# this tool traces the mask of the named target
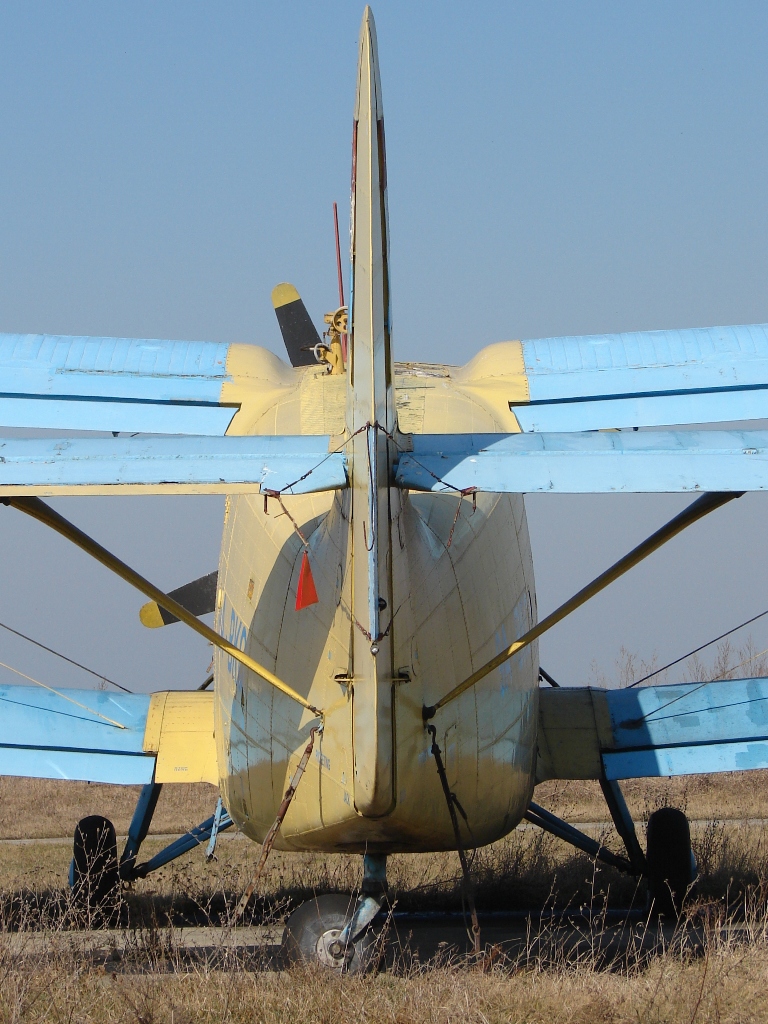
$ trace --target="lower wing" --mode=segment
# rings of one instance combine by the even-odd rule
[[[214,739],[213,692],[174,691],[151,694],[114,694],[101,691],[72,689],[60,692],[34,687],[8,685],[0,687],[0,775],[75,780],[126,785],[180,782],[208,782],[218,786],[219,780]]]
[[[664,431],[647,430],[636,432],[584,432],[580,433],[413,435],[411,451],[401,453],[395,477],[401,487],[423,491],[466,491],[574,493],[740,491],[768,489],[768,431]]]
[[[540,690],[539,746],[537,782],[553,779],[623,779],[734,771],[768,768],[768,679],[758,678],[677,685],[666,685],[615,690],[564,687]]]

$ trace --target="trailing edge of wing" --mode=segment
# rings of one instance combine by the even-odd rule
[[[74,494],[159,493],[241,493],[266,489],[294,494],[323,491],[347,486],[344,454],[328,452],[329,436],[228,436],[220,438],[180,436],[166,437],[33,439],[0,439],[0,494],[49,496]]]
[[[416,490],[435,491],[476,489],[491,492],[537,492],[560,493],[729,491],[768,490],[768,431],[683,431],[601,432],[493,435],[412,435],[413,451],[400,456],[396,479],[400,487]]]
[[[597,779],[603,777],[613,780],[759,769],[768,768],[768,679],[757,678],[612,690],[564,687],[540,691],[538,782],[548,779]]]
[[[149,694],[114,694],[96,690],[64,689],[58,694],[34,686],[0,686],[0,775],[73,780],[131,785],[154,782],[219,782],[213,730],[213,693],[180,691]]]
[[[482,381],[507,394],[508,405],[525,432],[566,431],[704,423],[768,418],[768,324],[541,339],[502,343],[485,348],[455,375],[458,382],[472,385]]]
[[[0,334],[0,426],[11,427],[222,436],[229,428],[242,403],[251,395],[270,394],[296,382],[292,370],[270,352],[255,345],[160,340]]]

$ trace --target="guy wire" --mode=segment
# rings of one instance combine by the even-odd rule
[[[1,622],[0,627],[17,636],[50,653],[76,667],[92,675],[102,681],[110,684],[127,693],[132,693],[132,691],[111,679],[81,664],[53,649],[17,630]]]

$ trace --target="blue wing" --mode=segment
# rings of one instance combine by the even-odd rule
[[[347,481],[344,454],[328,452],[330,436],[141,437],[125,438],[0,439],[0,494],[29,495],[111,494],[128,492],[175,493],[236,493],[266,489],[294,494],[322,491],[345,487]]]
[[[522,341],[522,362],[529,400],[508,403],[523,431],[578,431],[613,428],[708,423],[768,418],[768,325],[674,330]]]
[[[154,782],[218,781],[214,737],[212,692],[182,691],[153,694],[115,694],[92,690],[68,689],[57,692],[36,687],[0,685],[0,775],[76,780],[127,785]]]
[[[550,778],[615,780],[768,768],[768,679],[759,678],[614,690],[582,688],[541,689],[540,710],[538,782]]]
[[[9,427],[223,435],[237,411],[237,404],[223,402],[222,389],[231,378],[227,365],[231,348],[244,348],[220,343],[0,334],[0,424]]]
[[[558,493],[743,491],[768,489],[768,431],[664,431],[489,435],[413,435],[413,451],[401,454],[395,477],[401,487],[423,491],[474,490],[497,492],[539,492]]]

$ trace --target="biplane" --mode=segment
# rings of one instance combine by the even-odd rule
[[[643,851],[620,789],[622,779],[768,768],[768,681],[758,678],[613,690],[556,686],[539,664],[537,641],[546,631],[674,537],[746,491],[768,489],[768,431],[727,429],[730,423],[768,418],[768,324],[500,342],[482,349],[464,366],[395,361],[392,348],[384,118],[374,19],[367,8],[361,26],[352,140],[350,300],[327,315],[322,338],[293,285],[279,284],[272,295],[289,361],[251,344],[22,335],[0,335],[0,422],[8,427],[67,431],[67,437],[16,437],[0,440],[0,501],[66,537],[137,587],[149,599],[140,612],[145,626],[166,628],[178,619],[208,639],[215,651],[211,689],[145,694],[19,686],[0,687],[0,774],[142,786],[126,845],[119,858],[107,819],[85,818],[76,831],[72,881],[102,895],[232,826],[266,849],[356,853],[363,857],[362,891],[352,900],[323,896],[297,909],[286,922],[285,954],[348,971],[362,966],[386,896],[386,857],[394,852],[457,851],[492,843],[526,819],[628,872],[648,878],[653,898],[674,911],[694,877],[689,828],[682,813],[666,809],[652,817]],[[539,620],[524,498],[530,493],[690,492],[689,506],[551,614]],[[217,572],[166,594],[53,510],[43,499],[51,495],[226,494],[220,561]],[[532,801],[536,784],[549,779],[598,779],[627,854],[619,857]],[[211,782],[221,795],[213,817],[150,861],[138,862],[161,786],[179,782]],[[215,610],[212,628],[200,618]]]

